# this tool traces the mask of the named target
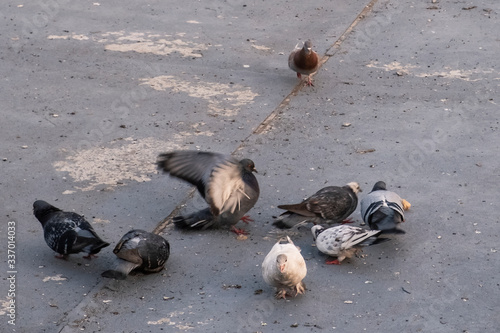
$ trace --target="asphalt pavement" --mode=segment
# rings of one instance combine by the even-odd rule
[[[0,8],[0,68],[3,75],[0,92],[1,245],[0,326],[2,332],[495,332],[500,325],[500,290],[499,217],[495,210],[500,173],[499,115],[500,71],[498,67],[500,2],[493,0],[463,1],[432,0],[237,1],[88,1],[44,0],[28,2],[6,0]],[[325,186],[358,181],[365,196],[379,179],[412,204],[402,228],[408,233],[390,236],[393,240],[365,249],[363,257],[346,260],[339,266],[323,264],[327,257],[316,250],[308,226],[286,231],[274,229],[272,222],[281,212],[276,205],[298,202]],[[205,207],[205,201],[186,183],[157,172],[154,161],[159,153],[179,149],[207,150],[254,159],[261,191],[259,200],[249,214],[255,221],[243,226],[251,234],[243,241],[227,230],[184,232],[171,226],[171,216]],[[60,261],[44,242],[41,225],[32,214],[32,203],[40,198],[62,209],[84,214],[102,238],[112,244],[89,262],[79,254]],[[132,227],[158,232],[171,243],[171,255],[163,271],[154,275],[134,274],[123,281],[108,280],[99,275],[114,263],[113,246]],[[274,290],[263,282],[260,265],[267,253],[281,235],[289,235],[300,248],[308,266],[306,294],[284,300],[273,299]],[[297,43],[311,39],[322,61],[312,87],[304,86],[287,66],[288,55]],[[358,226],[362,222],[358,208],[352,216]]]

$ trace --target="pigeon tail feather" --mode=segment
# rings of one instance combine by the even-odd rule
[[[273,227],[274,226],[280,229],[289,229],[295,227],[297,227],[303,223],[310,221],[311,222],[315,223],[317,219],[318,218],[312,217],[306,217],[293,213],[288,213],[286,212],[278,217],[273,223]]]
[[[115,269],[108,270],[102,273],[101,274],[102,277],[118,279],[116,280],[122,280],[126,279],[126,278],[131,271],[138,267],[138,265],[134,263],[124,260],[118,258],[118,263]]]
[[[402,217],[399,213],[387,206],[382,206],[375,212],[370,216],[369,224],[371,229],[376,230],[391,230],[395,228],[398,224],[402,222]]]
[[[189,228],[196,229],[205,229],[213,225],[215,221],[215,219],[211,212],[209,208],[207,208],[185,216],[178,216],[174,217],[173,221],[174,225],[178,228],[185,229]]]
[[[368,246],[380,244],[392,240],[389,238],[376,238],[372,237],[365,240],[361,243],[358,245],[363,246]]]

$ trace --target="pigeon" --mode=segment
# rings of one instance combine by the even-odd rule
[[[277,207],[287,211],[280,215],[273,225],[281,229],[293,227],[301,223],[310,222],[315,224],[326,223],[349,223],[352,221],[344,219],[349,217],[356,208],[358,201],[357,193],[362,191],[357,182],[351,182],[346,185],[341,187],[335,186],[326,187],[320,190],[313,195],[303,201],[299,204],[283,205]]]
[[[310,86],[314,86],[311,79],[310,75],[317,71],[319,66],[319,58],[316,52],[312,51],[312,44],[310,40],[309,40],[304,43],[301,49],[298,44],[289,56],[288,62],[289,68],[296,72],[297,72],[297,76],[300,80],[302,74],[307,76],[306,85]]]
[[[130,272],[135,269],[141,270],[147,273],[152,273],[161,271],[164,267],[167,260],[170,254],[170,246],[168,241],[159,235],[138,229],[134,229],[126,233],[115,247],[113,253],[117,256],[118,263],[115,269],[105,271],[101,275],[107,278],[112,278],[121,280],[125,279]]]
[[[50,248],[59,254],[56,258],[67,259],[68,255],[83,252],[88,254],[82,258],[90,259],[103,248],[110,244],[101,239],[96,233],[89,222],[87,222],[83,216],[73,212],[66,212],[47,203],[41,200],[36,200],[33,205],[34,216],[41,222],[44,232],[44,237],[47,244]]]
[[[376,238],[382,231],[372,230],[366,230],[359,227],[343,225],[333,227],[326,229],[320,225],[316,225],[310,228],[318,250],[323,253],[338,258],[334,260],[327,260],[325,264],[335,264],[339,265],[346,258],[350,258],[355,255],[357,256],[362,250],[361,248],[366,246],[378,244],[390,240],[387,238]]]
[[[295,297],[298,294],[304,294],[306,289],[305,283],[302,281],[305,277],[307,273],[306,263],[300,252],[299,248],[295,246],[289,236],[280,239],[266,256],[262,264],[262,274],[265,282],[270,285],[277,288],[276,298],[281,298],[286,299],[286,295]]]
[[[238,234],[247,234],[243,229],[236,229],[235,225],[240,219],[246,223],[252,221],[246,214],[256,203],[260,194],[259,185],[253,172],[257,172],[253,161],[249,159],[243,159],[239,161],[230,156],[211,152],[189,151],[176,151],[160,154],[157,159],[158,168],[171,175],[189,182],[197,187],[199,192],[210,207],[186,216],[177,216],[172,220],[177,228],[192,228],[201,229],[226,227]]]
[[[384,233],[404,234],[406,232],[398,228],[399,224],[405,221],[404,216],[404,210],[408,210],[411,206],[409,202],[403,199],[396,193],[387,190],[385,182],[379,180],[374,186],[371,192],[361,200],[361,215],[364,222],[367,223],[372,230],[380,230]]]

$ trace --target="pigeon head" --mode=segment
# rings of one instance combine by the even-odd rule
[[[319,225],[314,225],[311,229],[312,234],[313,236],[313,240],[315,241],[318,235],[325,230],[325,228]]]
[[[303,48],[308,55],[311,51],[312,53],[312,42],[309,40],[308,40],[304,43],[304,47]]]
[[[43,226],[50,216],[51,213],[61,211],[61,210],[53,206],[42,200],[38,200],[34,202],[33,207],[33,211],[35,216]]]
[[[387,190],[386,185],[386,183],[382,181],[377,181],[379,182],[376,182],[372,189],[372,191],[385,190]]]
[[[358,192],[362,192],[362,190],[357,182],[351,182],[346,185],[349,186],[355,194],[360,193]]]
[[[245,171],[252,172],[256,172],[257,174],[257,171],[255,167],[255,165],[253,161],[249,159],[243,159],[238,163],[240,163]]]
[[[277,266],[282,274],[286,269],[287,260],[287,256],[284,254],[279,254],[276,259],[277,265]]]

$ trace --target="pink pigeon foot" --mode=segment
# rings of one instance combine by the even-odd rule
[[[249,215],[244,215],[246,216],[243,216],[240,220],[245,223],[248,224],[249,222],[253,222],[255,220],[251,219]]]
[[[350,218],[348,218],[344,220],[340,223],[343,224],[347,224],[354,223],[354,221]]]
[[[231,227],[231,231],[235,233],[237,235],[246,235],[250,234],[245,230],[243,229],[239,229],[233,226]]]
[[[306,82],[306,85],[309,86],[314,86],[314,85],[310,77],[308,75],[308,78]]]
[[[97,258],[98,256],[94,254],[88,254],[87,256],[83,256],[84,260],[85,259],[91,260],[93,258]]]
[[[337,260],[339,259],[334,259],[336,260],[327,260],[326,259],[325,264],[332,265],[338,265],[342,264]]]

